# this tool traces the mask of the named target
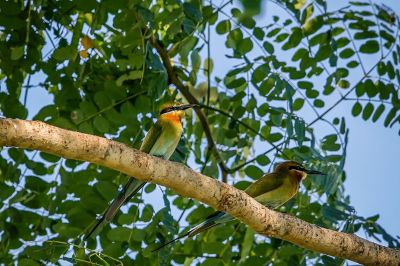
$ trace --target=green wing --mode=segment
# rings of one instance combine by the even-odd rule
[[[273,190],[277,188],[283,184],[283,178],[280,178],[278,174],[274,173],[270,173],[265,175],[249,186],[245,191],[248,195],[254,198]]]
[[[162,127],[159,121],[157,121],[150,129],[148,133],[146,135],[140,148],[140,150],[144,152],[149,153],[162,132]]]

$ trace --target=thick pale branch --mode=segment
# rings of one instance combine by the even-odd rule
[[[244,193],[226,184],[198,173],[181,164],[163,160],[138,151],[120,143],[95,136],[66,130],[48,125],[42,122],[7,119],[0,119],[0,146],[13,146],[38,150],[67,158],[86,161],[109,167],[140,179],[156,183],[170,188],[180,195],[194,198],[217,209],[227,212],[253,228],[261,234],[286,240],[302,247],[315,251],[347,259],[364,264],[393,265],[400,265],[400,250],[392,249],[373,243],[351,234],[342,233],[312,225],[289,215],[273,211],[263,206]]]

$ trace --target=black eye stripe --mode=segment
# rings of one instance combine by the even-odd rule
[[[160,111],[160,115],[166,113],[170,112],[175,110],[175,107],[173,106],[169,106],[171,107],[167,107],[163,109]]]
[[[291,166],[290,165],[289,170],[294,170],[305,171],[306,169],[304,167],[300,166]]]

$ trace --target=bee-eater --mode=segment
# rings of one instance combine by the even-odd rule
[[[159,117],[157,121],[150,129],[146,135],[140,148],[141,151],[148,153],[151,155],[157,156],[167,160],[172,155],[176,148],[182,135],[183,129],[181,121],[184,115],[184,110],[198,106],[195,104],[183,104],[185,105],[167,103],[161,107]],[[138,180],[132,177],[130,177],[128,181],[118,195],[106,210],[103,215],[85,237],[84,240],[85,240],[99,232],[103,226],[110,222],[116,214],[121,206],[127,202],[146,184],[146,182]]]
[[[302,164],[294,161],[285,161],[277,165],[272,173],[266,174],[255,182],[250,185],[245,190],[246,193],[268,208],[274,209],[279,207],[288,201],[297,194],[301,181],[305,179],[309,175],[313,174],[322,175],[326,175],[318,171],[306,169]],[[207,217],[205,221],[191,229],[187,232],[170,241],[154,250],[154,252],[182,238],[194,236],[217,225],[225,223],[234,219],[231,215],[218,211]]]

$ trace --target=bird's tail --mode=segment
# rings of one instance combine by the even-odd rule
[[[218,211],[207,217],[205,221],[198,225],[193,228],[187,232],[168,242],[164,244],[152,251],[153,252],[157,251],[165,247],[166,246],[171,244],[185,237],[191,237],[196,235],[213,227],[227,220],[226,218],[228,218],[228,220],[232,220],[232,218],[228,215],[223,212]]]
[[[106,210],[102,216],[84,237],[84,241],[93,236],[97,235],[105,225],[111,221],[118,211],[122,205],[129,201],[147,182],[140,181],[132,177],[131,177],[120,192],[117,197]]]
[[[188,236],[188,234],[190,231],[186,233],[179,236],[172,240],[167,242],[168,243],[165,243],[153,250],[151,251],[154,252],[158,251],[166,246],[167,246],[187,236]]]

